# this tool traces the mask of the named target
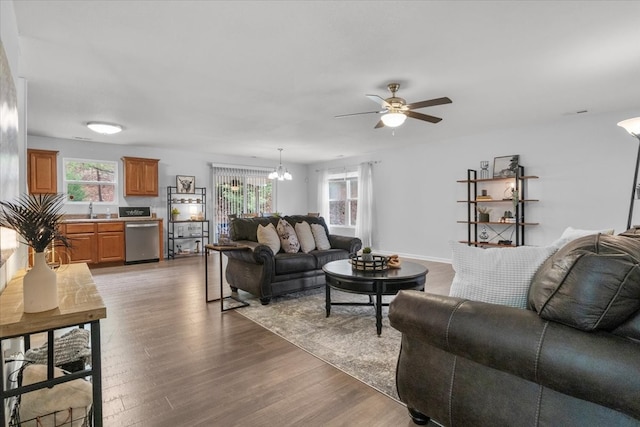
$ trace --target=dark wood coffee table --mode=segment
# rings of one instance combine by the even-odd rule
[[[398,291],[408,289],[423,290],[428,270],[425,266],[412,262],[403,261],[400,268],[374,272],[354,270],[349,260],[340,260],[327,263],[323,268],[326,280],[326,316],[329,317],[331,310],[331,305],[362,305],[375,306],[376,312],[376,324],[377,334],[380,335],[382,330],[382,305],[389,306],[382,303],[382,295],[395,295]],[[369,295],[369,302],[331,302],[331,288],[352,293]],[[372,300],[375,295],[375,301]]]

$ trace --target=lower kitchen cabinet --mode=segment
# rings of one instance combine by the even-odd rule
[[[95,264],[99,263],[125,261],[124,252],[125,248],[124,233],[124,222],[120,221],[104,223],[86,222],[66,224],[65,236],[70,240],[72,247],[66,250],[69,263],[80,263]]]

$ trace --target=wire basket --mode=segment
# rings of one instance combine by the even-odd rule
[[[387,257],[383,256],[373,255],[371,260],[364,260],[362,256],[357,255],[352,257],[351,257],[350,261],[352,265],[352,269],[360,271],[371,272],[383,271],[388,270]]]

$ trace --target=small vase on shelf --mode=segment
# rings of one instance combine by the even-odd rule
[[[36,313],[51,310],[58,307],[57,277],[55,272],[48,266],[44,252],[34,252],[34,262],[33,266],[25,275],[23,279],[23,301],[25,313]]]

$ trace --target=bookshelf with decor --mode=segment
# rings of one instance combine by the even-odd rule
[[[206,214],[206,187],[194,187],[194,193],[178,192],[178,188],[169,186],[167,190],[167,258],[172,259],[181,256],[204,254],[204,246],[209,243],[209,221]]]
[[[532,179],[538,179],[538,176],[525,175],[524,166],[518,165],[514,176],[502,176],[490,178],[478,178],[478,170],[468,169],[466,179],[456,181],[466,185],[467,195],[466,200],[458,200],[458,203],[464,203],[466,207],[467,220],[456,221],[467,225],[467,239],[459,242],[480,247],[512,247],[525,245],[526,228],[539,223],[527,221],[525,214],[527,204],[540,200],[527,198],[527,182]],[[494,210],[504,213],[491,215]]]

